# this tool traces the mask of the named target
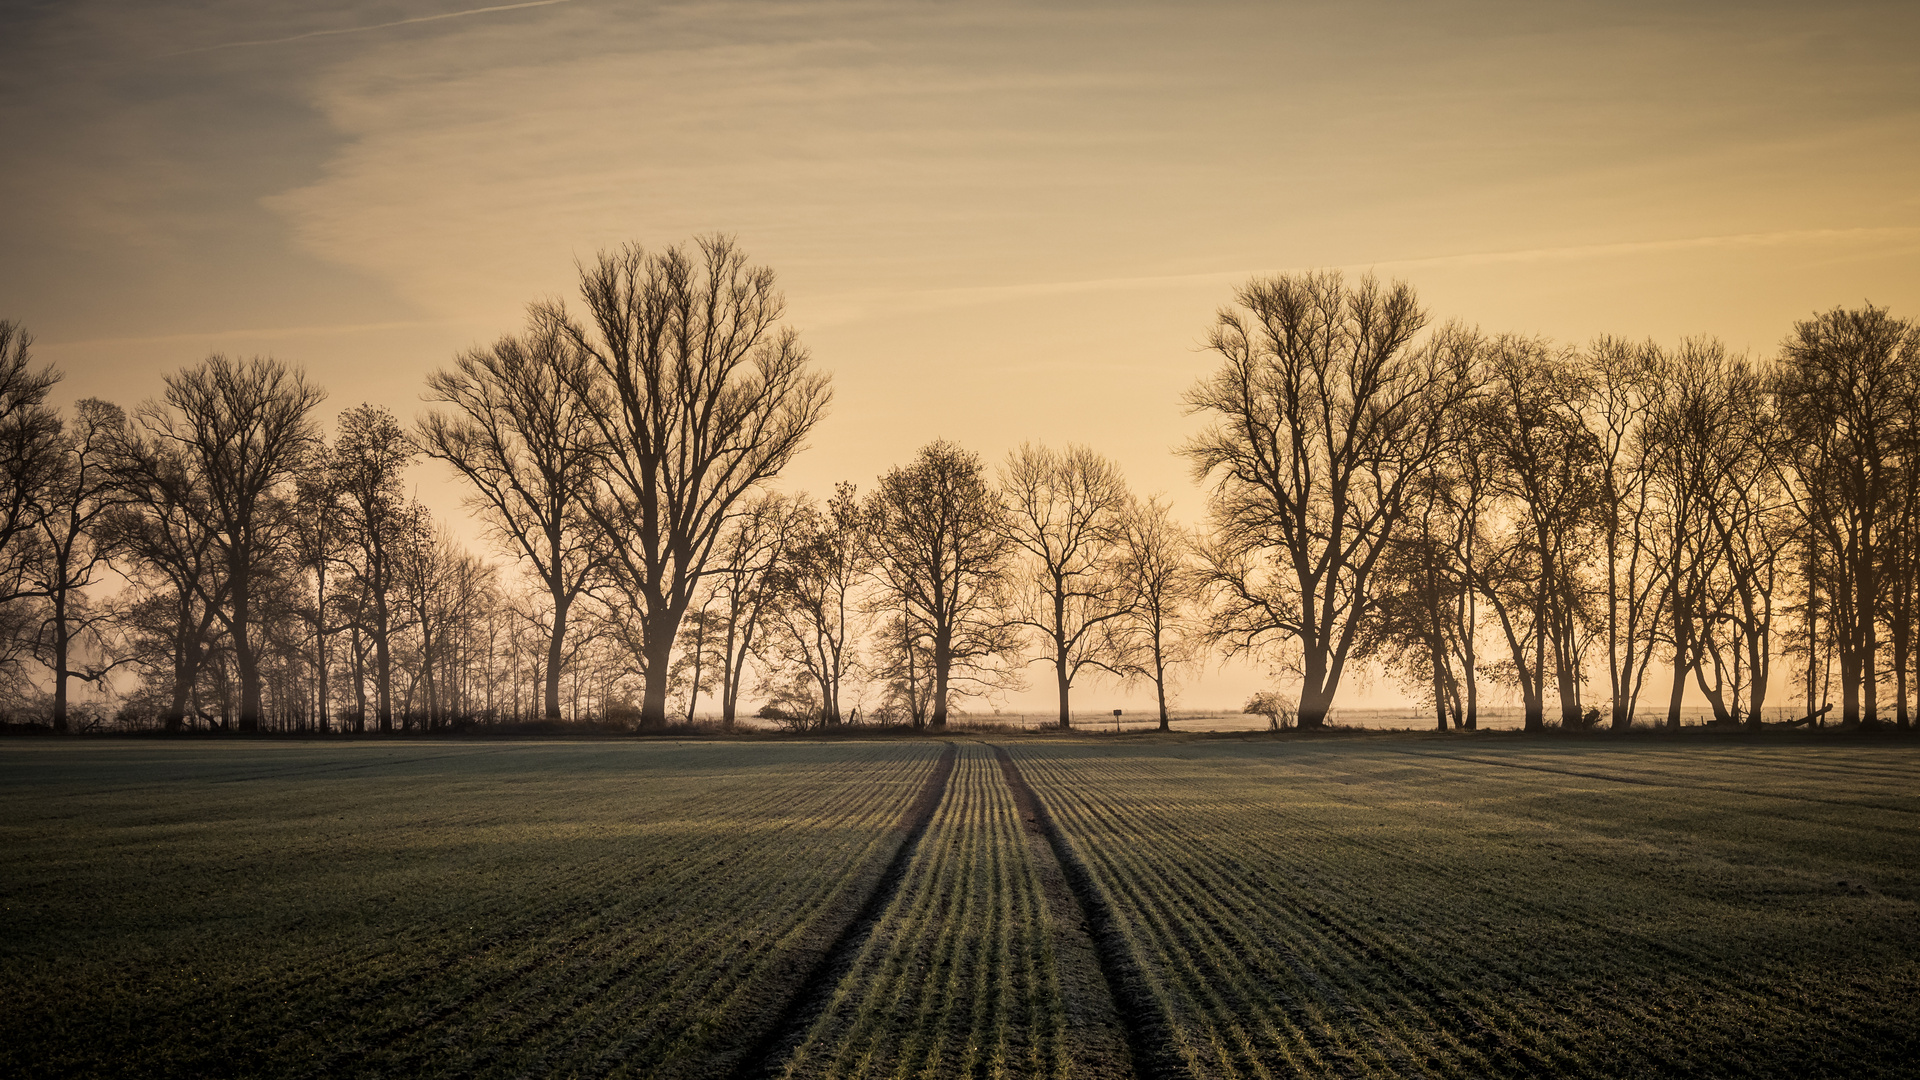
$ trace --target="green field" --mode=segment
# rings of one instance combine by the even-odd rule
[[[979,741],[180,743],[16,741],[0,745],[0,1076],[1287,1076],[1913,1076],[1920,1047],[1920,752],[1906,743],[1546,742],[1509,737],[1008,738]]]

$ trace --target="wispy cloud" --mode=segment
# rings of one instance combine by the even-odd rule
[[[1904,242],[1920,242],[1920,225],[1857,228],[1792,230],[1420,256],[1350,263],[1332,268],[1353,272],[1434,267],[1465,267],[1534,262],[1566,262],[1693,250],[1815,245],[1869,248]],[[1209,271],[1177,275],[1150,275],[927,290],[905,293],[875,293],[823,299],[823,322],[830,324],[864,317],[873,310],[940,310],[1059,295],[1223,287],[1266,274],[1300,271],[1317,267],[1292,266]]]
[[[283,44],[316,38],[344,35],[500,12],[557,5],[572,2],[572,0],[526,0],[523,2],[467,9],[362,26],[311,31],[283,37],[229,42],[166,53],[162,57],[170,57],[249,47]]]
[[[75,348],[113,345],[158,344],[173,342],[210,342],[239,339],[275,339],[359,334],[450,325],[451,320],[408,320],[354,324],[241,328],[168,334],[58,341],[44,341],[35,343],[43,348]]]
[[[1920,226],[1891,226],[1838,229],[1816,229],[1745,233],[1669,239],[1441,255],[1377,262],[1371,266],[1473,265],[1541,261],[1567,261],[1603,257],[1717,248],[1769,247],[1796,244],[1828,244],[1862,246],[1920,238]]]

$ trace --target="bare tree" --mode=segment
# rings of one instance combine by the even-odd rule
[[[814,370],[794,330],[777,326],[785,308],[770,269],[751,266],[730,237],[701,238],[695,256],[678,247],[650,255],[634,244],[603,255],[582,270],[582,294],[593,320],[593,332],[572,322],[558,308],[546,311],[592,359],[611,406],[593,415],[601,440],[602,485],[591,511],[607,543],[612,580],[637,618],[645,684],[640,715],[643,729],[665,725],[668,675],[676,635],[721,534],[741,503],[755,488],[777,475],[799,450],[831,400],[828,379]],[[577,384],[575,397],[591,401],[600,390]]]
[[[1152,683],[1156,697],[1159,729],[1170,730],[1169,699],[1177,671],[1194,660],[1199,644],[1192,615],[1201,598],[1202,578],[1195,560],[1196,542],[1190,533],[1173,519],[1165,501],[1157,496],[1143,502],[1131,501],[1123,516],[1121,537],[1122,557],[1117,570],[1128,591],[1127,615],[1120,621],[1120,633],[1128,640],[1121,651],[1129,657],[1128,674]]]
[[[1472,644],[1459,639],[1473,634],[1472,624],[1461,624],[1462,602],[1473,587],[1454,555],[1464,544],[1460,534],[1471,522],[1460,506],[1457,478],[1438,469],[1413,485],[1409,492],[1410,512],[1383,560],[1377,619],[1370,621],[1370,643],[1363,649],[1406,678],[1415,693],[1429,698],[1435,711],[1437,730],[1447,730],[1450,718],[1456,727],[1463,727],[1472,694],[1465,668],[1472,655]]]
[[[374,707],[380,732],[393,730],[394,641],[400,565],[417,528],[417,513],[402,488],[404,473],[414,459],[416,449],[392,412],[382,407],[364,404],[341,413],[337,438],[328,459],[328,472],[341,509],[340,524],[356,555],[349,562],[350,575],[361,597],[361,622],[370,640],[373,661]]]
[[[1504,336],[1494,341],[1487,353],[1489,387],[1479,409],[1476,438],[1491,464],[1491,491],[1505,499],[1516,534],[1509,549],[1507,585],[1530,604],[1527,638],[1518,637],[1519,622],[1499,611],[1523,691],[1528,731],[1543,727],[1543,686],[1549,670],[1559,697],[1562,725],[1575,729],[1583,724],[1580,689],[1583,671],[1581,640],[1588,589],[1581,577],[1586,553],[1600,519],[1600,446],[1582,415],[1593,383],[1574,355],[1559,351],[1540,339]]]
[[[1743,357],[1730,356],[1717,339],[1692,339],[1664,363],[1669,390],[1646,423],[1647,438],[1657,449],[1653,462],[1656,482],[1667,498],[1672,530],[1669,601],[1676,644],[1684,642],[1693,677],[1718,722],[1760,724],[1771,669],[1777,546],[1784,537],[1778,526],[1784,503],[1773,462],[1773,420],[1762,377]],[[1669,726],[1676,722],[1680,689],[1675,687],[1669,707]],[[1684,686],[1684,670],[1676,665],[1675,678]]]
[[[311,578],[313,603],[303,607],[303,616],[311,626],[314,640],[315,700],[315,726],[324,733],[331,730],[330,672],[332,659],[328,647],[331,637],[345,627],[330,623],[329,614],[340,605],[328,588],[334,567],[346,564],[345,551],[347,537],[341,523],[342,507],[328,467],[329,451],[321,444],[296,482],[297,511],[291,546],[296,566]]]
[[[881,703],[875,715],[882,723],[899,723],[903,720],[916,729],[924,727],[931,711],[934,684],[930,634],[898,597],[885,597],[893,603],[893,611],[881,606],[871,609],[873,614],[883,620],[872,641],[870,670],[881,686]]]
[[[1656,626],[1667,597],[1653,546],[1655,521],[1654,471],[1646,456],[1651,446],[1643,432],[1649,415],[1658,405],[1664,389],[1657,348],[1604,337],[1593,342],[1582,359],[1594,383],[1586,421],[1597,441],[1600,496],[1599,514],[1605,577],[1604,624],[1611,727],[1622,731],[1631,726],[1652,656]]]
[[[87,596],[99,569],[112,554],[112,530],[97,527],[127,499],[115,468],[117,448],[125,442],[126,415],[116,405],[90,397],[76,404],[73,417],[54,440],[55,451],[32,510],[40,555],[33,582],[43,599],[45,613],[36,636],[37,652],[52,676],[52,725],[57,732],[67,730],[69,682],[76,678],[96,685],[129,656],[105,657],[106,629],[114,617],[113,609]],[[76,649],[84,643],[93,644],[97,662],[76,667]]]
[[[1120,624],[1131,612],[1133,596],[1119,570],[1129,493],[1117,465],[1084,447],[1074,445],[1061,452],[1028,443],[1009,455],[1000,484],[1008,536],[1024,555],[1022,590],[1016,612],[1019,623],[1041,635],[1047,644],[1045,659],[1054,667],[1060,728],[1071,727],[1070,694],[1075,679],[1088,667],[1122,675],[1126,659],[1114,654]]]
[[[1213,540],[1208,549],[1210,575],[1219,597],[1211,634],[1233,651],[1257,650],[1276,640],[1297,644],[1302,679],[1299,724],[1321,726],[1374,608],[1374,574],[1405,514],[1409,484],[1436,465],[1453,431],[1444,419],[1471,395],[1472,372],[1457,362],[1458,351],[1413,346],[1427,318],[1404,283],[1383,287],[1369,275],[1351,288],[1336,271],[1257,279],[1238,290],[1239,308],[1221,310],[1208,342],[1226,363],[1187,394],[1190,410],[1210,416],[1214,423],[1184,449],[1200,479],[1212,479]]]
[[[689,725],[695,721],[699,696],[703,691],[712,692],[719,684],[721,675],[726,668],[722,647],[725,641],[723,619],[714,609],[715,597],[711,588],[701,590],[701,601],[689,610],[683,621],[669,675],[669,691],[684,691],[686,695],[684,708],[678,711]]]
[[[453,465],[476,490],[472,500],[486,516],[502,549],[529,562],[547,591],[552,610],[544,703],[547,720],[559,720],[562,662],[571,609],[599,569],[601,539],[589,514],[601,446],[596,416],[605,415],[608,403],[592,373],[592,360],[551,313],[536,309],[526,335],[504,337],[489,348],[469,351],[458,358],[453,369],[434,372],[428,379],[429,400],[453,405],[455,414],[429,413],[420,420],[420,445],[426,454]]]
[[[842,482],[824,508],[805,502],[795,508],[790,541],[772,576],[771,634],[767,651],[770,661],[804,674],[819,702],[819,723],[825,728],[844,722],[844,689],[856,666],[863,613],[857,592],[872,566],[872,546],[867,540],[867,515],[852,483]]]
[[[215,541],[214,520],[204,475],[191,467],[182,447],[146,432],[131,428],[116,451],[114,468],[126,503],[102,517],[97,526],[107,544],[121,553],[123,571],[133,585],[134,597],[128,608],[142,615],[154,640],[153,654],[141,659],[157,679],[163,670],[171,687],[162,720],[167,731],[176,733],[184,727],[202,669],[212,656],[220,617],[228,596],[228,582]]]
[[[149,404],[135,414],[147,437],[174,448],[205,494],[204,502],[182,502],[181,509],[204,511],[215,551],[224,565],[226,605],[219,611],[233,650],[239,685],[238,723],[242,731],[258,730],[262,704],[259,629],[254,603],[255,586],[283,550],[293,520],[292,501],[285,489],[318,437],[309,415],[324,395],[298,371],[267,357],[235,361],[216,353],[201,364],[166,377],[164,404]]]
[[[1901,420],[1897,429],[1895,448],[1902,465],[1893,499],[1894,530],[1900,539],[1892,547],[1885,570],[1884,618],[1891,638],[1896,723],[1901,729],[1911,726],[1910,703],[1916,653],[1916,631],[1920,629],[1920,372],[1915,372],[1897,397]]]
[[[407,623],[417,650],[409,685],[420,689],[420,708],[407,710],[409,725],[416,713],[424,730],[436,730],[447,726],[452,698],[449,662],[469,613],[461,605],[463,591],[469,599],[480,572],[477,560],[457,546],[417,503],[403,506],[401,523],[388,538],[387,547],[397,599],[407,608]]]
[[[1014,548],[1002,519],[1005,512],[987,479],[980,457],[950,442],[938,440],[922,448],[913,461],[883,474],[868,502],[869,529],[877,548],[877,578],[904,615],[905,655],[913,658],[923,637],[927,653],[931,726],[941,729],[947,723],[951,695],[1001,687],[1013,681],[1006,661],[1019,644],[1018,625],[1008,612],[1011,563]]]
[[[775,593],[775,577],[789,547],[796,517],[794,500],[779,492],[764,492],[748,499],[722,536],[715,553],[717,564],[710,576],[722,626],[718,634],[722,728],[733,729],[749,662],[761,649],[763,628]]]
[[[1890,547],[1898,541],[1896,494],[1901,488],[1901,449],[1910,443],[1903,430],[1905,388],[1920,367],[1920,331],[1913,322],[1892,317],[1885,309],[1868,305],[1858,309],[1837,309],[1797,323],[1782,347],[1775,390],[1795,474],[1803,490],[1803,526],[1829,555],[1834,573],[1829,619],[1840,662],[1843,723],[1877,720],[1878,620]]]
[[[41,555],[35,532],[37,506],[41,491],[60,456],[56,443],[61,428],[57,413],[46,404],[47,395],[61,377],[51,366],[34,368],[31,352],[32,337],[22,326],[9,320],[0,320],[0,605],[45,591],[27,580],[30,568]]]

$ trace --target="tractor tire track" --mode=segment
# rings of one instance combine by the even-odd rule
[[[913,857],[946,792],[958,753],[955,744],[948,743],[926,784],[907,811],[899,826],[906,834],[868,898],[806,976],[782,1013],[757,1043],[744,1054],[735,1075],[743,1080],[777,1076],[784,1062],[800,1044],[831,1003],[834,990],[852,967],[907,875]]]
[[[1118,1011],[1132,1061],[1134,1075],[1141,1080],[1174,1080],[1189,1073],[1175,1049],[1173,1023],[1153,994],[1143,966],[1126,941],[1119,922],[1095,884],[1094,877],[1074,851],[1005,748],[995,745],[993,750],[1022,815],[1041,829],[1078,907],[1111,999]]]

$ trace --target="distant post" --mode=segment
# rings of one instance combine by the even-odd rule
[[[1115,719],[1116,731],[1117,732],[1121,730],[1120,719],[1122,713],[1122,709],[1113,709],[1113,715]]]

